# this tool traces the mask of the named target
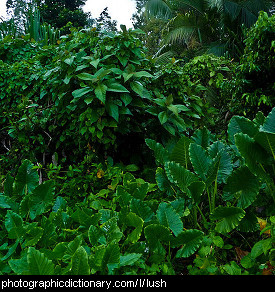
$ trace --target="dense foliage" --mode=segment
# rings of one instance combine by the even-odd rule
[[[119,275],[124,274],[257,275],[274,273],[275,199],[275,171],[274,44],[274,18],[262,12],[255,25],[247,32],[244,53],[239,62],[207,54],[179,59],[169,58],[165,65],[149,58],[144,46],[141,29],[127,30],[124,25],[119,32],[105,32],[96,28],[70,29],[70,33],[47,42],[24,35],[17,38],[7,34],[0,42],[0,167],[1,171],[0,208],[0,273],[6,275]],[[260,78],[263,71],[268,78]]]

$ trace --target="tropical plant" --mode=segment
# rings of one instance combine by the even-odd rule
[[[229,145],[224,141],[219,141],[206,129],[197,130],[192,138],[183,137],[173,146],[169,145],[165,148],[154,140],[147,139],[146,143],[154,152],[158,166],[156,173],[156,181],[159,189],[169,197],[180,197],[185,200],[190,211],[191,221],[185,223],[185,229],[190,224],[190,228],[198,228],[203,231],[208,230],[212,241],[216,233],[224,235],[231,233],[235,228],[240,232],[254,232],[258,230],[258,221],[253,209],[253,203],[256,202],[256,206],[264,203],[266,216],[274,216],[274,208],[268,206],[274,206],[275,199],[274,194],[274,170],[275,158],[274,154],[275,140],[275,131],[274,127],[275,109],[273,109],[266,119],[260,112],[254,121],[238,116],[232,118],[228,127],[228,133]],[[268,248],[264,251],[266,262],[269,258],[273,261],[274,252],[271,245],[272,239],[267,239]],[[196,263],[203,264],[202,260]],[[262,246],[262,241],[257,246]],[[207,200],[207,209],[205,204]]]
[[[178,52],[179,48],[178,44],[188,49],[201,46],[207,46],[209,52],[219,55],[226,55],[237,58],[241,57],[243,50],[243,27],[251,27],[256,21],[258,17],[258,13],[262,10],[268,12],[272,6],[272,1],[256,1],[252,0],[242,1],[222,1],[210,0],[206,1],[202,0],[195,1],[189,0],[166,1],[162,0],[152,0],[147,2],[146,8],[147,14],[156,17],[167,19],[167,26],[165,36],[162,43],[163,47],[159,53],[163,53],[163,50],[170,50],[174,48],[174,52]]]

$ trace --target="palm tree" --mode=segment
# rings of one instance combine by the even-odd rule
[[[217,55],[227,55],[231,57],[239,58],[242,54],[243,46],[242,40],[244,27],[248,28],[255,23],[261,10],[269,12],[275,1],[259,0],[169,0],[149,0],[146,5],[146,13],[147,17],[156,17],[166,19],[167,23],[163,33],[162,46],[157,54],[160,55],[166,51],[166,55],[170,56],[173,50],[181,53],[188,48],[201,47],[208,51]]]

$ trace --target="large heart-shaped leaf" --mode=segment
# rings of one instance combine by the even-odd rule
[[[255,175],[251,173],[251,171],[246,167],[248,166],[242,166],[234,171],[228,178],[226,184],[224,188],[224,192],[228,192],[232,195],[236,194],[238,197],[238,201],[237,206],[244,209],[248,207],[255,199],[259,191],[261,185],[259,181]]]
[[[171,229],[172,231],[175,235],[176,236],[182,232],[183,228],[183,224],[180,218],[180,217],[173,207],[170,204],[163,202],[162,203],[161,202],[157,211],[157,217],[160,223],[161,224]]]
[[[39,182],[39,176],[36,170],[34,169],[33,168],[33,164],[28,160],[24,160],[20,167],[19,167],[17,175],[15,180],[16,188],[18,195],[22,195],[24,193],[31,192],[35,189]]]
[[[177,246],[182,245],[182,248],[177,251],[176,256],[177,258],[184,257],[188,257],[192,255],[199,247],[202,241],[204,232],[194,229],[190,229],[185,231],[184,231],[175,238],[172,243],[173,246]]]
[[[54,266],[53,262],[46,257],[44,253],[42,253],[34,248],[35,247],[29,247],[27,254],[27,260],[29,267],[27,274],[32,275],[53,275],[54,273]]]
[[[215,230],[220,233],[227,233],[231,231],[236,227],[238,226],[241,220],[245,215],[245,211],[243,209],[236,207],[226,207],[220,206],[215,209],[211,215],[211,219],[213,220],[217,220],[218,221],[216,224]]]

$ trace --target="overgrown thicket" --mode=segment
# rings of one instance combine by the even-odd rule
[[[274,79],[275,52],[274,39],[274,18],[262,12],[257,22],[247,33],[245,53],[239,63],[224,58],[206,54],[190,59],[170,59],[166,65],[158,65],[147,56],[140,36],[143,32],[139,30],[127,30],[123,25],[118,33],[99,31],[95,28],[72,31],[50,44],[32,39],[28,35],[17,38],[6,36],[0,43],[0,157],[1,179],[0,210],[1,225],[0,238],[0,270],[2,274],[32,275],[145,274],[197,274],[210,275],[272,274],[274,262],[275,140]]]

